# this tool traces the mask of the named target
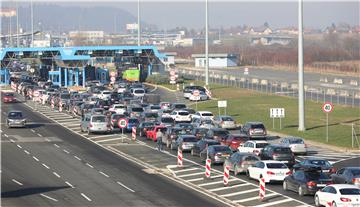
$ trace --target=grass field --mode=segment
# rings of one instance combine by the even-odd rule
[[[263,122],[268,130],[290,135],[302,137],[309,140],[326,143],[326,115],[321,108],[323,103],[317,103],[310,101],[306,101],[305,106],[305,125],[307,130],[304,132],[298,132],[298,104],[296,98],[280,96],[270,95],[254,91],[217,85],[210,85],[214,97],[220,100],[228,100],[227,114],[233,116],[236,120],[242,124],[248,121],[259,121]],[[329,115],[329,144],[341,147],[351,148],[351,124],[355,123],[358,134],[360,130],[360,108],[353,108],[334,104],[334,110]],[[285,117],[282,121],[282,130],[279,129],[279,120],[275,119],[275,129],[272,128],[273,124],[272,119],[270,119],[270,108],[285,108]],[[218,115],[217,100],[213,100],[208,102],[198,103],[198,110],[206,110],[211,111]],[[200,83],[199,85],[204,85]]]

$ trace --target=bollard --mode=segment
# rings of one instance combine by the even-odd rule
[[[132,140],[135,141],[136,141],[136,127],[132,127]]]
[[[178,150],[177,163],[178,167],[182,167],[183,165],[183,156],[182,151],[179,147]]]
[[[229,178],[229,174],[230,166],[225,166],[224,169],[224,173],[223,180],[224,186],[227,186],[228,184]]]
[[[53,111],[54,109],[54,98],[52,98],[51,101],[51,107]]]
[[[211,176],[211,159],[206,159],[205,173],[205,177],[207,178],[210,178]]]
[[[62,101],[60,101],[59,104],[59,112],[62,112]]]
[[[260,178],[259,181],[260,183],[259,196],[260,201],[264,201],[265,195],[265,180],[264,178]]]

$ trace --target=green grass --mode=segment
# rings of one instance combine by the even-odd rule
[[[248,121],[259,121],[263,122],[268,130],[285,134],[302,137],[306,139],[341,147],[351,148],[351,123],[356,124],[357,133],[359,133],[360,123],[360,107],[354,108],[334,104],[334,111],[329,114],[329,143],[326,142],[326,115],[321,108],[323,103],[317,103],[310,101],[306,101],[305,106],[305,125],[307,129],[305,132],[298,132],[298,103],[296,98],[272,95],[270,95],[254,91],[217,85],[210,85],[214,97],[220,100],[228,100],[227,114],[233,116],[238,122],[243,124]],[[270,108],[285,108],[285,117],[282,121],[282,130],[279,129],[279,120],[275,119],[275,129],[272,128],[272,119],[270,119]],[[198,110],[206,110],[211,111],[218,115],[217,100],[213,100],[208,102],[198,103]],[[195,82],[195,84],[204,85],[200,82]]]

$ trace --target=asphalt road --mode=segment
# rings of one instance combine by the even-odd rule
[[[2,158],[1,175],[2,179],[1,186],[2,206],[9,206],[120,206],[222,206],[223,204],[200,194],[161,176],[147,173],[142,167],[96,145],[74,133],[32,111],[22,103],[15,104],[3,104],[1,108],[2,113],[1,126],[2,133],[1,140],[2,144],[1,148]],[[4,114],[11,110],[22,110],[29,121],[29,127],[20,129],[7,129],[4,124],[5,120]]]

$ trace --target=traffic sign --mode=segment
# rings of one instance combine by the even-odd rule
[[[126,127],[128,124],[127,120],[123,118],[121,119],[119,119],[118,124],[119,128],[123,128],[122,129]]]
[[[244,70],[244,75],[249,75],[249,70],[250,69],[246,68]]]
[[[170,76],[175,76],[176,72],[173,70],[170,71]]]
[[[194,96],[198,97],[200,95],[200,91],[198,90],[194,90],[193,93]]]
[[[115,82],[116,80],[117,79],[113,76],[110,78],[111,82]]]
[[[323,104],[322,109],[325,113],[329,113],[332,112],[333,108],[333,107],[332,103],[328,102],[327,102]]]
[[[221,108],[226,108],[227,106],[227,101],[225,100],[223,101],[218,101],[218,107]]]
[[[39,91],[35,91],[34,94],[35,97],[38,97],[40,95]]]
[[[170,80],[173,81],[177,80],[176,79],[176,77],[174,76],[170,76]]]
[[[110,76],[113,77],[117,76],[116,75],[116,72],[112,71],[111,73],[110,71]]]

